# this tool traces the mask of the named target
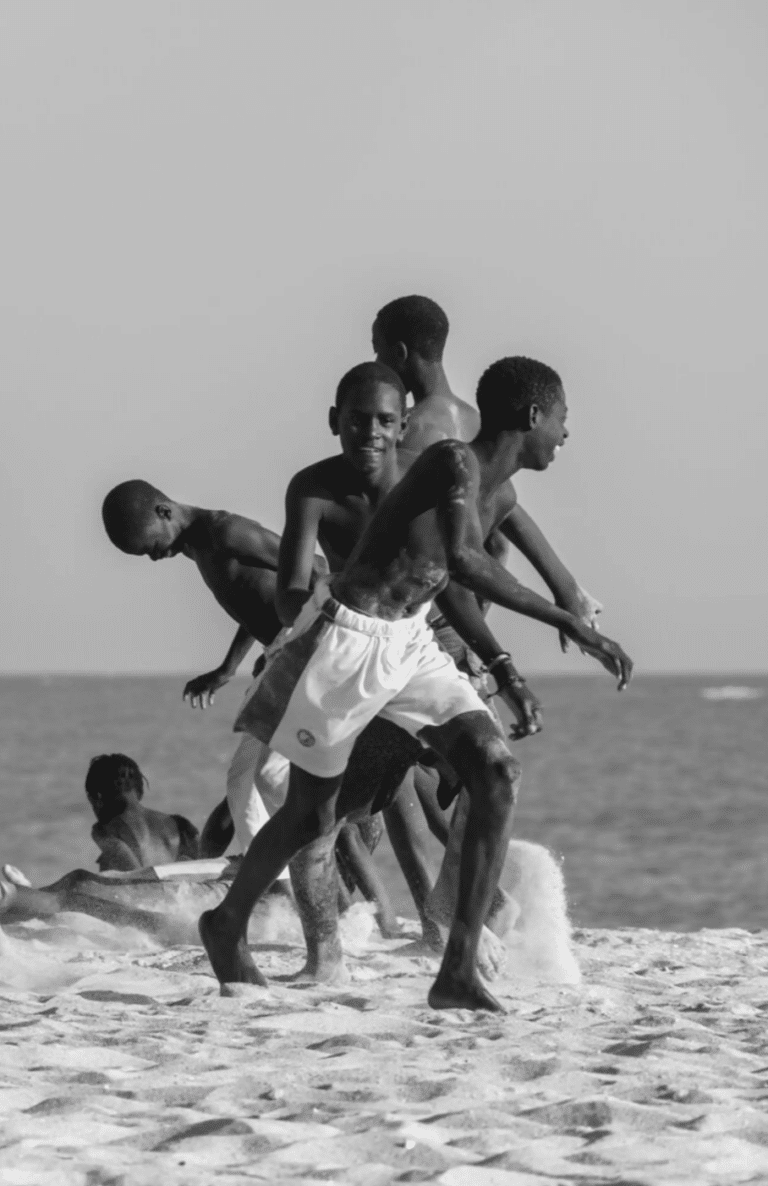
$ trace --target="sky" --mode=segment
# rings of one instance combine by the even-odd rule
[[[100,501],[116,482],[141,476],[183,502],[241,512],[281,531],[285,485],[297,469],[337,450],[325,419],[339,377],[370,354],[370,326],[380,305],[414,291],[438,300],[451,320],[445,366],[455,391],[470,401],[484,366],[506,354],[527,354],[556,368],[568,395],[570,439],[546,474],[523,473],[517,493],[581,583],[604,603],[603,630],[630,651],[640,671],[768,671],[765,451],[768,439],[765,276],[768,272],[768,7],[760,0],[388,0],[212,0],[30,3],[0,7],[0,394],[2,398],[0,672],[201,672],[218,665],[234,630],[185,557],[157,564],[116,552],[102,531]],[[600,670],[583,656],[563,655],[550,628],[494,609],[492,621],[524,673]],[[520,580],[543,588],[521,557],[509,563]]]

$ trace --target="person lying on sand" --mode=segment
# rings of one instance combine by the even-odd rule
[[[85,790],[97,820],[91,831],[92,838],[101,851],[97,862],[100,872],[111,870],[129,871],[153,865],[196,859],[200,856],[198,831],[185,817],[148,808],[142,802],[147,781],[136,762],[124,754],[102,754],[92,759],[86,775]]]
[[[279,537],[256,521],[225,511],[212,511],[174,501],[146,481],[136,479],[119,484],[106,495],[101,513],[109,540],[123,552],[159,560],[184,555],[193,560],[205,582],[222,608],[239,624],[226,658],[219,668],[186,684],[184,696],[203,707],[231,677],[256,640],[267,647],[282,629],[274,606]],[[244,853],[262,823],[283,803],[287,786],[287,761],[251,737],[243,737],[232,759],[227,776],[227,808],[222,803],[211,814],[203,832],[205,855],[220,855],[231,839],[231,826]],[[368,900],[376,900],[378,925],[386,935],[397,932],[396,915],[387,889],[355,824],[339,835],[341,860]],[[311,585],[327,567],[321,557],[314,555],[310,563]],[[297,898],[306,901],[308,891],[300,887]],[[366,831],[369,842],[381,832]]]
[[[81,913],[119,927],[133,927],[163,941],[178,942],[177,927],[172,916],[180,905],[189,908],[190,895],[199,908],[219,902],[227,891],[227,872],[200,880],[192,862],[186,862],[190,868],[190,877],[164,881],[153,876],[154,868],[141,870],[147,878],[137,878],[137,871],[96,873],[81,869],[72,870],[49,886],[35,888],[21,871],[9,864],[3,865],[0,880],[0,924],[11,925],[37,919],[49,920],[63,912]]]
[[[481,430],[470,446],[451,440],[430,446],[380,501],[342,571],[310,593],[299,587],[277,603],[281,617],[296,614],[292,631],[274,650],[237,724],[289,758],[292,770],[286,803],[255,837],[222,904],[200,916],[201,936],[219,982],[265,983],[244,942],[249,913],[283,866],[312,839],[334,834],[338,817],[365,806],[369,794],[363,786],[357,803],[342,800],[343,774],[356,739],[376,713],[434,749],[449,763],[470,793],[470,806],[462,849],[457,908],[440,970],[428,998],[434,1008],[501,1009],[479,978],[476,967],[477,947],[506,853],[519,769],[491,712],[434,639],[425,619],[431,602],[443,592],[451,577],[471,593],[560,629],[616,676],[621,689],[630,679],[632,663],[618,645],[583,624],[579,618],[525,588],[483,549],[483,541],[508,513],[500,492],[518,468],[545,469],[567,437],[565,397],[559,377],[548,366],[515,358],[489,368],[477,388]],[[356,432],[361,466],[396,466],[396,445],[403,428],[405,390],[397,374],[387,371],[369,391],[371,402]],[[387,416],[380,401],[388,390]]]

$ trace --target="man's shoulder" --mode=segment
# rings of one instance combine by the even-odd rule
[[[411,466],[409,473],[415,476],[429,472],[442,473],[449,475],[456,473],[471,475],[477,470],[477,460],[473,451],[466,442],[454,438],[440,440],[428,445]]]
[[[476,409],[452,393],[442,393],[429,396],[417,404],[410,410],[408,427],[404,440],[405,447],[409,448],[409,440],[417,446],[425,447],[441,439],[458,439],[466,441],[471,440],[476,434],[479,427],[479,414]]]
[[[341,454],[317,462],[297,472],[291,480],[289,490],[294,497],[303,498],[312,498],[332,501],[348,483],[348,469]]]

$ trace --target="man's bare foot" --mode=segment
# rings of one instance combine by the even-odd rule
[[[483,985],[478,975],[474,975],[471,980],[465,981],[441,969],[428,995],[428,1004],[435,1009],[461,1008],[499,1012],[505,1012],[502,1006]]]
[[[12,885],[24,888],[32,888],[32,885],[28,878],[17,868],[9,864],[7,864],[2,867],[3,878]]]
[[[286,982],[300,984],[314,984],[318,983],[336,985],[345,985],[349,983],[350,979],[345,963],[342,959],[339,963],[333,964],[324,963],[320,965],[310,965],[309,960],[300,971],[284,978]]]
[[[324,941],[308,944],[306,964],[299,972],[287,978],[291,982],[306,983],[347,984],[349,978],[340,941],[337,934]]]
[[[201,939],[215,974],[220,984],[235,983],[255,984],[265,988],[268,984],[267,980],[255,965],[245,940],[242,936],[235,943],[218,923],[218,908],[203,913],[199,919],[198,926]]]
[[[396,916],[392,914],[377,911],[375,917],[381,936],[386,939],[395,939],[402,937],[402,928]]]
[[[483,926],[477,950],[477,966],[484,979],[491,981],[495,979],[503,969],[506,963],[508,951],[505,945],[487,926]]]

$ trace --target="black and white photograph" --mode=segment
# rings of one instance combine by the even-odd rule
[[[768,446],[768,4],[749,0],[0,0],[0,499],[0,1186],[391,1186],[731,1186],[768,1183],[768,493],[761,461]]]

